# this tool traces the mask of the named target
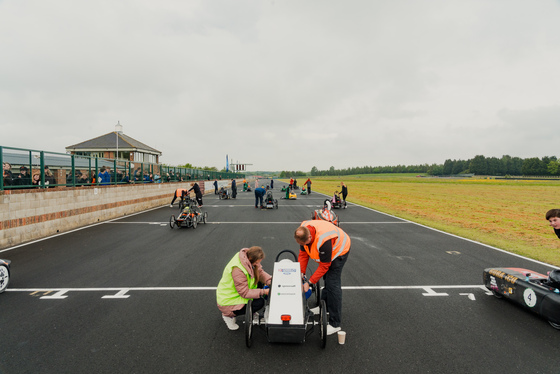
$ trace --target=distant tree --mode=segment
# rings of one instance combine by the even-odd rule
[[[470,172],[475,174],[482,175],[486,175],[488,174],[488,170],[486,158],[482,155],[476,155],[471,161],[469,167]]]
[[[454,174],[453,171],[454,164],[457,162],[454,160],[446,159],[443,166],[443,174],[445,175],[449,175]]]
[[[532,157],[534,158],[529,158],[524,160],[521,170],[522,174],[527,176],[528,175],[536,176],[541,175],[545,175],[546,171],[546,167],[541,159],[537,157]]]
[[[560,175],[560,162],[557,160],[552,160],[548,163],[547,168],[548,174],[553,176]]]

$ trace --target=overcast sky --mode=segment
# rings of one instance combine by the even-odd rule
[[[65,153],[65,147],[114,131],[118,120],[126,134],[161,151],[163,163],[224,167],[227,153],[234,162],[252,164],[248,170],[303,170],[405,164],[443,163],[447,159],[470,159],[476,155],[534,157],[560,155],[560,0],[250,0],[160,1],[0,0],[0,145]]]

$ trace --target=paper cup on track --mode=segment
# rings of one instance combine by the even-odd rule
[[[345,344],[346,332],[344,331],[338,331],[338,343],[341,344]]]

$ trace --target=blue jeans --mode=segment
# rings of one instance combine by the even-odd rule
[[[342,300],[341,277],[343,267],[347,260],[349,252],[344,255],[338,257],[332,261],[329,269],[323,277],[325,283],[325,287],[321,296],[322,299],[326,301],[327,310],[329,314],[329,324],[334,327],[339,327],[341,323],[342,305]]]
[[[259,195],[255,194],[255,206],[257,207],[259,206],[259,202],[260,200],[260,205],[262,208],[263,204],[263,195]]]

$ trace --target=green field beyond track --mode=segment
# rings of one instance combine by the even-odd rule
[[[557,194],[560,194],[560,181],[502,180],[487,178],[467,178],[463,179],[449,178],[422,177],[406,174],[382,174],[380,175],[359,175],[343,177],[320,177],[312,178],[312,190],[331,195],[335,190],[340,191],[340,182],[343,181],[348,187],[348,201],[466,238],[493,246],[534,259],[555,265],[560,267],[560,242],[545,218],[545,213],[551,208],[560,208]],[[298,185],[302,185],[307,178],[299,178]],[[510,267],[516,264],[496,264]]]

